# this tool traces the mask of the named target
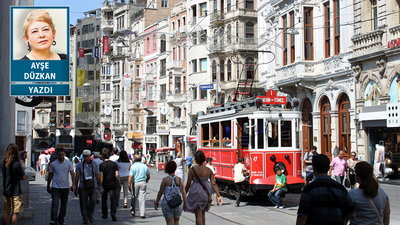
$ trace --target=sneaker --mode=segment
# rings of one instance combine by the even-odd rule
[[[134,216],[135,216],[135,211],[130,210],[131,215]]]
[[[275,209],[279,207],[280,206],[274,206]]]
[[[283,205],[278,207],[280,208],[278,209],[282,209],[286,206]]]

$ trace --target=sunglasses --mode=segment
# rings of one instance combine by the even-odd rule
[[[353,156],[357,156],[355,155],[350,155]]]

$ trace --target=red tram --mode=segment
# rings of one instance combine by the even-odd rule
[[[306,182],[302,178],[302,159],[299,138],[300,136],[301,112],[287,109],[270,106],[262,106],[261,100],[250,99],[245,101],[228,103],[222,107],[213,107],[205,114],[198,116],[198,149],[204,152],[207,157],[212,157],[213,161],[213,165],[216,170],[216,178],[219,189],[230,195],[234,195],[235,191],[233,167],[237,163],[238,157],[243,157],[245,160],[244,164],[250,172],[250,176],[249,195],[260,196],[266,195],[272,189],[275,182],[275,177],[274,168],[279,166],[287,178],[287,183],[288,191],[299,192]]]

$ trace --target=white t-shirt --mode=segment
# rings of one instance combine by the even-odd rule
[[[117,162],[118,158],[119,160],[119,155],[113,155],[108,159],[115,162]]]
[[[241,163],[237,163],[234,168],[234,182],[236,183],[243,182],[245,179],[243,172],[243,171],[247,171],[246,167]]]
[[[212,165],[206,164],[207,167],[211,169],[214,175],[216,174],[216,170],[215,169]]]
[[[42,154],[39,156],[40,164],[42,165],[47,164],[46,161],[46,155]]]

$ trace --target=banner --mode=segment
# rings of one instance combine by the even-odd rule
[[[83,98],[76,98],[76,114],[82,113],[82,106]]]
[[[109,42],[109,37],[107,36],[103,36],[103,54],[108,54]]]
[[[76,70],[78,71],[77,78],[77,86],[79,87],[83,87],[83,86],[85,82],[85,70],[81,69]]]
[[[79,57],[84,57],[84,48],[79,48]]]
[[[131,85],[131,83],[132,73],[125,73],[124,76],[124,87],[130,87]]]
[[[97,54],[96,47],[92,47],[92,57],[95,58],[97,57]]]

